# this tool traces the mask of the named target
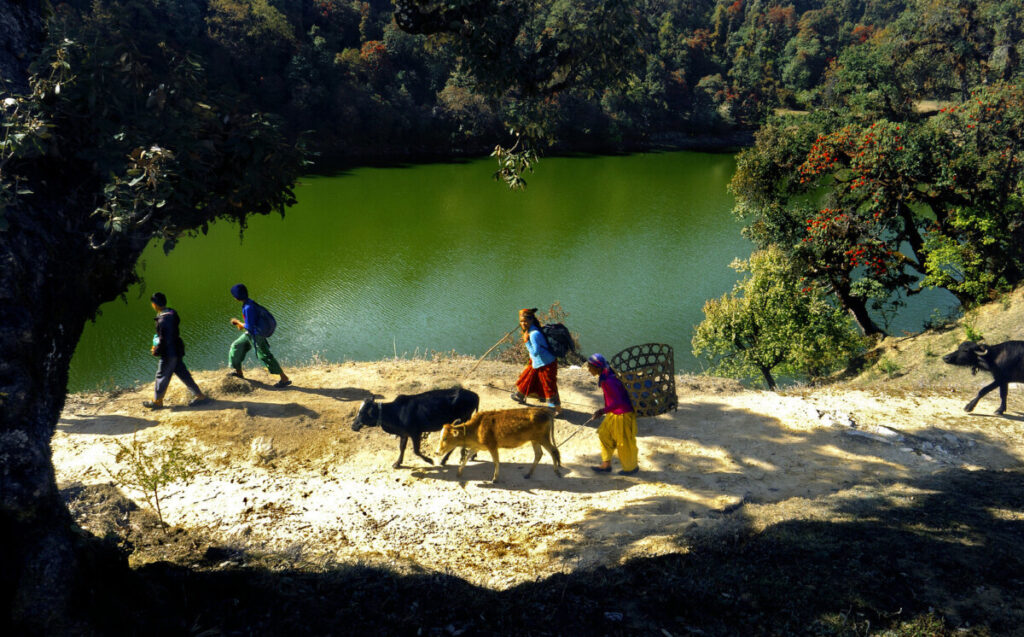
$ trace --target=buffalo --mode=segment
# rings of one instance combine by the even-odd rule
[[[942,357],[943,361],[952,365],[970,367],[973,375],[981,368],[991,373],[993,377],[993,382],[981,388],[976,397],[965,406],[965,411],[971,412],[983,396],[998,386],[1000,391],[1000,405],[995,414],[1000,415],[1005,412],[1008,387],[1009,382],[1024,382],[1024,341],[1008,341],[987,346],[973,341],[965,341],[953,352]]]
[[[458,387],[432,390],[412,395],[398,395],[393,402],[385,403],[375,402],[373,397],[364,400],[352,425],[352,431],[358,431],[365,426],[379,426],[386,432],[400,437],[400,455],[392,467],[397,468],[401,466],[408,439],[412,440],[414,453],[428,463],[433,465],[433,460],[423,455],[420,450],[421,437],[426,433],[440,430],[443,425],[458,419],[468,420],[479,407],[479,397],[475,392]],[[441,459],[442,466],[447,460],[449,453]]]

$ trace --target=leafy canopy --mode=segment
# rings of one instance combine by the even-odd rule
[[[863,347],[861,340],[855,336],[846,314],[829,301],[823,289],[807,282],[788,260],[783,251],[774,246],[753,253],[748,261],[736,260],[731,267],[748,275],[735,284],[732,292],[706,302],[704,308],[705,320],[697,326],[692,342],[694,355],[712,361],[712,371],[730,377],[744,379],[762,379],[769,388],[777,389],[776,374],[816,380],[847,364]]]

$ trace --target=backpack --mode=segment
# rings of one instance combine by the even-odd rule
[[[542,326],[541,331],[547,341],[549,350],[555,357],[560,359],[565,357],[569,353],[575,351],[575,344],[568,328],[564,325],[560,323],[550,323]]]
[[[276,320],[269,310],[254,301],[251,301],[253,312],[252,323],[253,321],[253,330],[256,335],[268,338],[273,335],[277,325]]]

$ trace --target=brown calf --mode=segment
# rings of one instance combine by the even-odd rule
[[[542,455],[541,447],[546,448],[552,458],[555,474],[560,477],[559,469],[561,465],[559,452],[553,443],[553,415],[549,410],[538,408],[521,408],[505,410],[478,412],[465,423],[456,422],[443,425],[438,452],[439,455],[448,453],[456,447],[477,451],[486,450],[490,452],[494,464],[493,483],[498,481],[500,464],[498,453],[498,448],[516,448],[528,442],[533,444],[535,455],[534,463],[525,477],[530,478]],[[465,453],[456,474],[460,477],[470,454]]]

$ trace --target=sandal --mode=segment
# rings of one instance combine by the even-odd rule
[[[591,468],[594,472],[603,473],[609,473],[611,470],[611,466],[606,467],[596,466],[591,466]]]
[[[274,384],[273,387],[277,388],[281,388],[286,387],[292,384],[292,381],[289,379],[285,380],[281,380]]]
[[[511,400],[524,405],[526,404],[526,400],[524,395],[518,391],[516,392],[512,392],[510,395]]]
[[[148,409],[153,410],[163,409],[167,406],[161,403],[157,403],[153,401],[144,401],[143,406]]]
[[[637,466],[636,468],[635,468],[631,470],[621,470],[617,473],[620,475],[632,475],[638,473],[639,469]]]
[[[203,404],[209,401],[209,396],[203,396],[201,397],[194,397],[187,403],[190,407]]]

